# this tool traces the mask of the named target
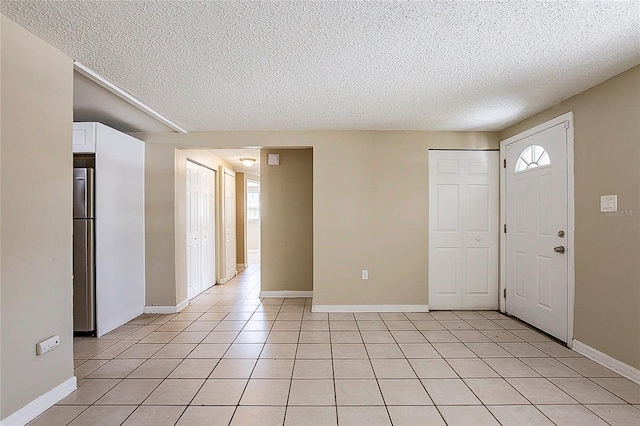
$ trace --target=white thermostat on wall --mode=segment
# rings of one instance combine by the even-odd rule
[[[275,166],[279,165],[279,154],[268,154],[268,162],[267,160],[268,165],[275,165]]]

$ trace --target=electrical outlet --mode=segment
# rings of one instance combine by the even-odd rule
[[[368,270],[364,269],[363,269],[361,273],[361,279],[364,280],[368,280]]]
[[[56,335],[47,339],[36,344],[36,351],[37,355],[42,355],[58,346],[60,342],[60,337]]]

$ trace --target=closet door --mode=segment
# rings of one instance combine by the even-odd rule
[[[203,212],[203,216],[201,225],[202,245],[202,261],[203,267],[202,274],[202,289],[203,291],[212,286],[216,283],[216,266],[215,215],[215,172],[206,168],[202,168],[203,174],[201,200]]]
[[[186,231],[187,249],[186,253],[187,269],[187,291],[189,300],[193,298],[216,283],[216,277],[215,200],[215,172],[207,168],[187,160],[186,175]]]
[[[200,166],[187,160],[186,175],[186,240],[187,286],[187,295],[189,300],[202,293],[202,220],[203,216],[202,211],[202,186],[200,182],[202,178],[200,171]]]
[[[224,215],[223,219],[225,238],[224,246],[225,254],[224,258],[225,272],[225,282],[235,277],[236,273],[236,221],[235,178],[235,173],[227,169],[223,169],[224,189]]]
[[[497,151],[433,151],[429,155],[429,210],[429,309],[498,309],[498,184],[499,162]]]

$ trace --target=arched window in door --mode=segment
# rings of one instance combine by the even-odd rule
[[[519,157],[515,167],[515,172],[521,172],[539,167],[551,165],[551,161],[548,153],[541,145],[530,145],[523,150]]]

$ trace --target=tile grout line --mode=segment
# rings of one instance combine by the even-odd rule
[[[284,426],[287,417],[287,413],[289,406],[289,401],[291,393],[291,389],[293,384],[293,377],[295,369],[296,362],[298,349],[300,342],[301,335],[302,329],[302,323],[304,316],[305,309],[306,303],[305,299],[305,305],[303,305],[303,309],[302,314],[300,321],[300,329],[298,332],[298,338],[296,344],[296,348],[294,356],[290,379],[289,380],[289,387],[287,395],[287,400],[284,408],[284,412],[282,424]],[[277,320],[277,315],[274,323],[274,325]],[[284,300],[282,305],[284,307]]]
[[[420,384],[424,390],[430,400],[433,404],[433,406],[444,423],[447,424],[447,423],[442,413],[429,393],[425,386],[423,381],[415,370],[414,366],[409,362],[409,358],[407,358],[406,354],[401,350],[405,357],[405,359],[416,376]],[[442,357],[442,356],[426,337],[421,333],[427,342],[427,343],[431,345],[438,354]],[[399,343],[398,343],[396,338],[392,335],[396,344],[400,347]],[[433,319],[441,325],[439,321],[438,322],[435,318]],[[415,328],[415,324],[409,319],[414,326]]]
[[[241,400],[245,393],[257,364],[261,354],[264,349],[264,344],[263,346],[253,367],[247,378],[247,381],[238,399],[238,401],[231,416],[229,420],[229,425],[230,425],[237,412],[240,405]],[[221,359],[225,357],[224,356],[231,347],[239,335],[240,333],[238,334],[231,343],[229,347]],[[258,307],[254,308],[254,313],[257,312]],[[277,312],[280,313],[281,305]],[[241,299],[242,300],[246,298],[246,296]],[[277,318],[277,313],[276,316]]]
[[[335,412],[336,424],[339,426],[340,422],[338,411],[338,404],[337,397],[338,395],[337,390],[335,370],[335,366],[333,354],[333,344],[331,324],[331,314],[327,312],[327,323],[329,343],[330,357],[331,361],[332,379],[334,391]]]
[[[391,418],[391,414],[389,411],[389,407],[384,397],[384,393],[382,393],[382,386],[380,386],[380,382],[376,373],[376,369],[374,367],[368,352],[367,353],[367,360],[369,360],[369,364],[373,373],[373,377],[375,378],[376,384],[380,393],[380,397],[384,405],[384,409],[387,413],[387,418],[389,419],[389,423],[393,426],[393,421]],[[382,317],[382,315],[378,314],[381,320],[385,327],[387,332],[395,342],[396,340],[391,331]],[[364,336],[362,336],[362,331],[356,319],[356,327],[358,327],[358,333],[360,334],[360,338],[364,345]],[[354,317],[355,320],[355,314]]]

